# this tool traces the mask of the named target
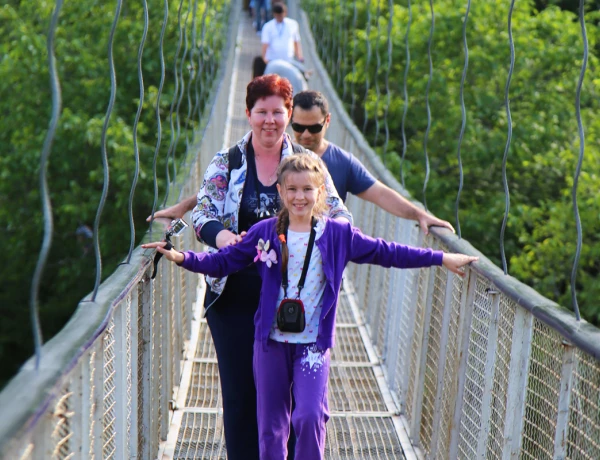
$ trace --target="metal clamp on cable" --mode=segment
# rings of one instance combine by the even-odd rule
[[[171,237],[180,235],[188,225],[184,220],[180,219],[176,219],[171,222],[165,233],[165,238],[162,240],[166,242],[166,244],[164,247],[167,251],[174,247],[171,241]],[[158,263],[163,255],[162,253],[157,251],[155,255],[153,263],[154,267],[151,279],[154,279],[157,273],[157,267]]]

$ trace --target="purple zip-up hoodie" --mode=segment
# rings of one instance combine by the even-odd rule
[[[344,269],[348,262],[369,263],[385,267],[412,268],[428,267],[434,265],[442,265],[443,252],[430,249],[417,248],[366,236],[358,228],[352,227],[349,222],[334,220],[324,217],[326,224],[322,235],[315,242],[321,253],[326,286],[323,296],[321,316],[317,341],[317,346],[322,350],[333,347],[337,301]],[[276,231],[276,218],[271,218],[253,225],[241,242],[224,248],[215,253],[197,253],[189,251],[183,253],[185,258],[181,266],[191,271],[205,274],[215,277],[222,277],[238,271],[254,262],[259,239],[270,244],[269,250],[275,250],[277,263],[273,263],[270,267],[259,259],[256,263],[262,279],[262,285],[259,306],[254,320],[255,326],[255,340],[261,340],[265,349],[276,313],[278,296],[282,280],[280,262],[281,257],[280,244]]]

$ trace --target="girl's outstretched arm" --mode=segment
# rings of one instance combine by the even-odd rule
[[[457,274],[460,276],[464,276],[465,274],[464,270],[460,268],[475,261],[479,259],[478,257],[455,253],[444,253],[442,262],[443,266],[452,272]]]
[[[180,264],[184,261],[184,255],[180,252],[172,248],[172,249],[168,250],[164,248],[167,242],[153,242],[140,245],[143,248],[156,248],[158,252],[162,253],[167,260]]]

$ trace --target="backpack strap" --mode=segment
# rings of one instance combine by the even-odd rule
[[[242,159],[242,154],[237,144],[229,148],[228,155],[228,170],[229,178],[231,178],[232,171],[241,167]],[[292,142],[292,149],[295,154],[303,153],[307,153],[307,151],[302,145]]]
[[[231,180],[231,174],[234,169],[238,169],[241,167],[242,159],[242,154],[237,144],[229,149],[228,154],[228,168],[229,180]]]
[[[292,149],[295,154],[303,153],[307,153],[307,150],[301,145],[294,142],[292,142]]]

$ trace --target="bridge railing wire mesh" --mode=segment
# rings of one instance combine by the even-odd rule
[[[434,231],[425,238],[413,222],[394,218],[391,224],[398,242],[477,255],[481,259],[462,279],[442,269],[387,272],[377,267],[352,266],[348,273],[369,332],[386,372],[386,381],[392,390],[412,441],[428,458],[445,459],[465,458],[594,458],[600,456],[600,444],[592,440],[600,439],[600,349],[597,345],[600,334],[598,329],[506,274],[466,241],[446,231]],[[309,86],[324,93],[330,102],[332,122],[326,137],[356,156],[387,185],[407,196],[407,192],[384,166],[380,150],[368,144],[362,132],[350,118],[340,97],[344,85],[337,85],[337,72],[344,71],[352,85],[356,79],[356,69],[335,68],[323,53],[327,48],[312,44],[324,25],[315,23],[314,18],[328,18],[325,10],[330,2],[303,1],[306,13],[296,10],[305,42],[307,65],[316,69]],[[347,202],[358,227],[375,236],[390,237],[390,214],[351,196]],[[372,50],[367,42],[360,53],[351,56],[353,66],[364,69]],[[367,2],[359,2],[366,31],[374,21]],[[379,68],[360,82],[362,86],[373,86],[373,80],[386,74]],[[355,95],[346,95],[348,111],[360,116]],[[348,2],[339,16],[352,15],[357,5]],[[367,123],[367,117],[382,117],[382,111],[369,110],[359,124]],[[465,59],[467,55],[466,16],[463,31],[463,47]],[[357,33],[343,45],[353,50]],[[376,99],[371,93],[369,101],[361,101],[366,106]],[[462,76],[463,84],[467,68],[466,61]]]
[[[132,250],[123,264],[82,301],[68,324],[42,348],[40,366],[35,366],[36,356],[27,362],[0,394],[0,406],[5,415],[0,422],[0,458],[12,459],[127,458],[154,458],[167,435],[173,393],[180,380],[181,360],[191,334],[192,306],[196,299],[200,277],[163,262],[159,264],[156,278],[152,280],[152,256],[138,247]],[[227,25],[215,20],[211,27],[205,7],[197,40],[191,44],[200,69],[206,64],[203,72],[187,72],[191,79],[185,83],[195,89],[194,106],[186,107],[181,97],[183,89],[176,95],[178,107],[199,117],[189,141],[189,154],[177,168],[177,179],[170,183],[169,204],[199,191],[206,162],[222,145],[235,43],[235,37],[240,7],[223,2],[218,7]],[[174,239],[175,246],[201,249],[192,231]],[[163,236],[163,225],[154,222],[154,233],[147,233],[141,242],[154,240]],[[179,72],[183,73],[179,60],[192,60],[180,56],[177,63]],[[119,83],[113,80],[113,93]],[[118,12],[113,23],[117,28]],[[140,83],[143,79],[140,71],[138,75]],[[220,55],[219,64],[214,58]]]

